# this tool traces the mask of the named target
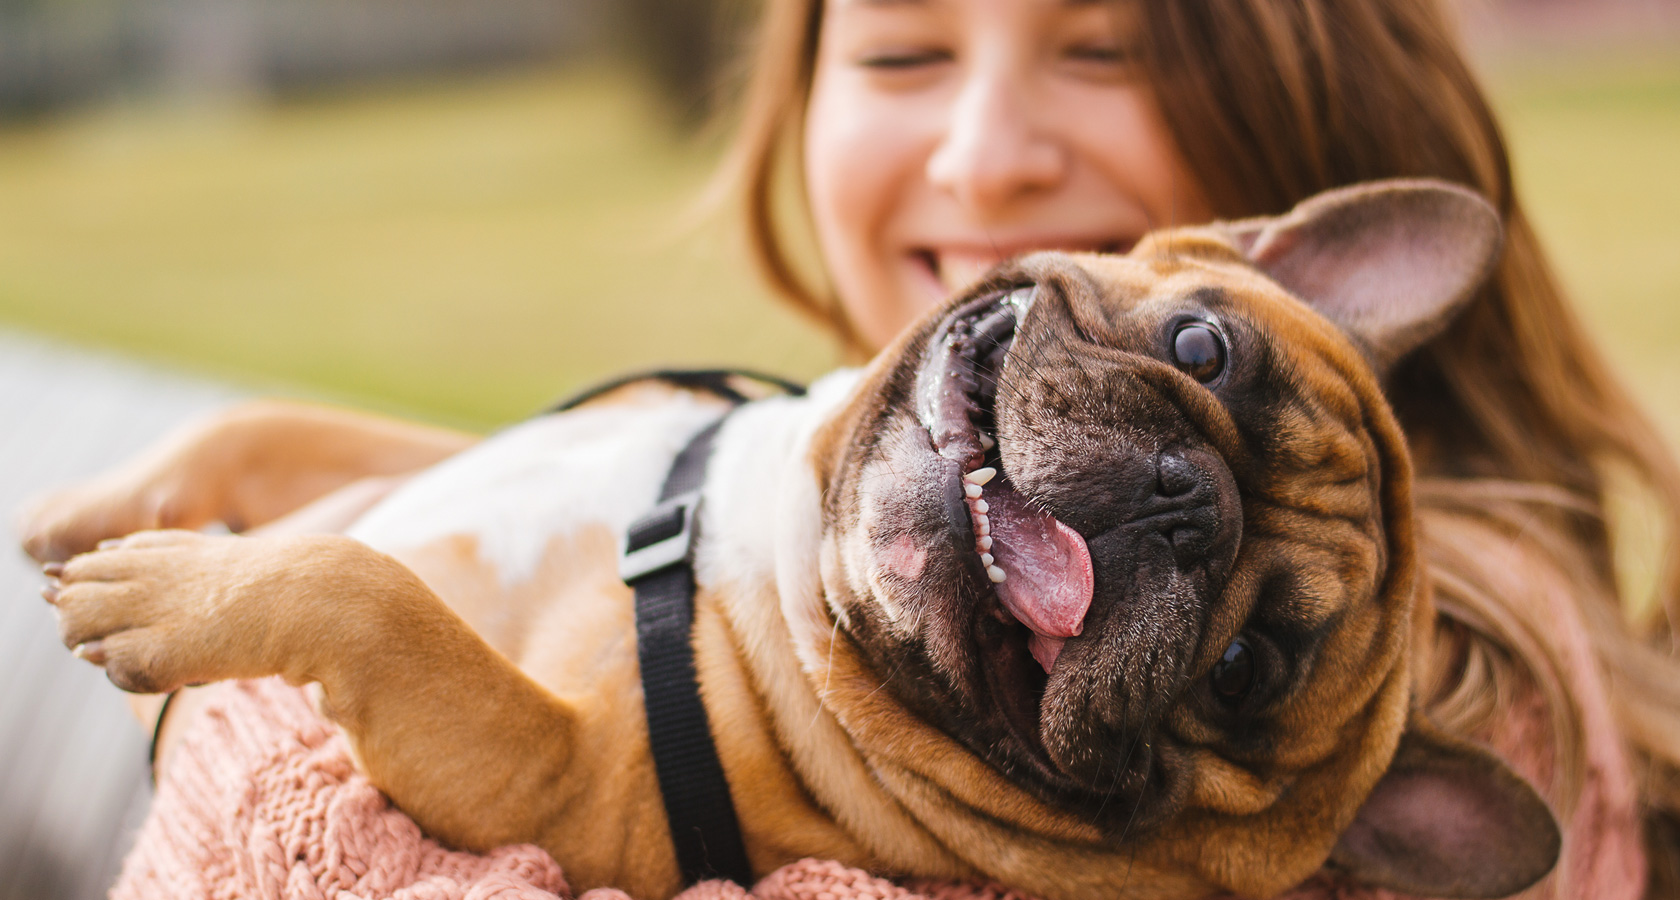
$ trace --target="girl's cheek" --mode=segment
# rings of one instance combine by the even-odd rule
[[[903,268],[890,245],[909,198],[919,194],[915,183],[926,161],[918,159],[913,131],[917,122],[906,121],[902,104],[884,102],[881,97],[819,85],[813,93],[805,135],[805,179],[808,206],[827,273],[841,303],[866,344],[872,348],[887,342],[914,314],[906,308],[905,289],[897,269]]]
[[[838,205],[852,217],[888,205],[887,187],[902,176],[907,160],[902,126],[904,118],[891,102],[843,81],[822,89],[814,95],[806,135],[807,180],[813,192],[821,192],[824,200]]]
[[[885,277],[880,241],[890,227],[907,191],[913,187],[920,164],[912,134],[916,118],[906,114],[905,104],[878,95],[843,75],[815,86],[806,126],[805,172],[808,201],[825,260],[838,282]],[[880,290],[879,285],[859,286],[855,289]],[[841,275],[837,267],[849,268],[853,275]]]

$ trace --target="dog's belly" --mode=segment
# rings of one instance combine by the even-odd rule
[[[660,387],[630,389],[622,402],[594,405],[563,416],[546,416],[515,427],[417,477],[358,521],[348,534],[408,565],[485,639],[545,687],[567,698],[599,689],[627,664],[634,675],[634,630],[629,591],[617,577],[618,543],[628,524],[652,507],[670,461],[690,435],[723,411],[721,405]]]
[[[633,884],[657,895],[676,874],[647,740],[637,663],[632,593],[617,576],[619,540],[629,524],[652,507],[671,460],[691,435],[725,410],[720,403],[651,385],[615,392],[612,401],[523,423],[417,477],[359,520],[347,533],[407,565],[480,635],[538,685],[562,701],[571,714],[571,737],[552,748],[566,757],[564,777],[549,786],[556,811],[540,833],[525,836],[554,849],[573,884]],[[591,835],[589,840],[553,840],[554,835]]]

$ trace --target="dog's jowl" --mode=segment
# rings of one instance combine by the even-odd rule
[[[1542,878],[1558,855],[1558,827],[1537,794],[1489,753],[1432,728],[1412,705],[1412,646],[1433,615],[1422,600],[1405,441],[1379,391],[1383,372],[1450,322],[1498,257],[1498,215],[1474,194],[1435,182],[1383,182],[1320,195],[1283,217],[1154,233],[1125,256],[1037,254],[1008,263],[934,313],[863,370],[825,378],[807,397],[762,399],[733,413],[721,430],[700,509],[694,649],[705,707],[755,872],[814,855],[900,876],[986,877],[1045,898],[1271,896],[1328,867],[1332,877],[1426,896],[1503,897]],[[341,536],[216,537],[153,531],[69,561],[56,596],[65,638],[130,690],[275,674],[315,684],[369,775],[430,833],[464,848],[532,840],[554,854],[576,890],[607,884],[655,898],[681,887],[643,720],[630,593],[615,574],[623,531],[651,505],[674,452],[723,410],[711,398],[643,384],[508,431],[412,480]]]

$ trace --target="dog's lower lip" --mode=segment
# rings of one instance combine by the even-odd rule
[[[1004,620],[992,625],[976,622],[975,646],[985,663],[983,667],[987,687],[1008,728],[1015,736],[1027,758],[1040,772],[1041,777],[1055,779],[1056,771],[1040,736],[1040,709],[1049,677],[1032,659],[1027,649],[1026,630],[994,601],[988,605],[1001,612]]]

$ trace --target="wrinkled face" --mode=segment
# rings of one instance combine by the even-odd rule
[[[1396,479],[1392,437],[1374,437],[1368,423],[1389,421],[1360,355],[1340,332],[1216,244],[1163,247],[1149,240],[1128,258],[1039,254],[1005,267],[934,315],[879,360],[826,493],[824,580],[832,610],[879,678],[903,704],[1045,801],[1118,834],[1141,835],[1191,809],[1258,812],[1276,800],[1293,775],[1324,763],[1371,728],[1398,730],[1400,714],[1374,715],[1373,705],[1396,702],[1389,685],[1410,613],[1410,575],[1388,572],[1394,518],[1385,518],[1385,477]],[[1346,800],[1350,817],[1368,783]]]

